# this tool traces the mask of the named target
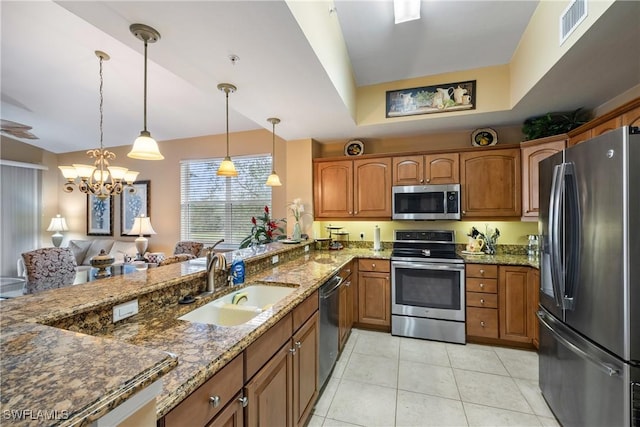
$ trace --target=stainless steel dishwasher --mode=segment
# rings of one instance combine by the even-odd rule
[[[319,349],[319,381],[320,389],[322,389],[332,370],[336,362],[338,354],[339,338],[339,291],[343,278],[336,274],[323,284],[319,290],[319,305],[320,323],[319,338],[320,342]]]

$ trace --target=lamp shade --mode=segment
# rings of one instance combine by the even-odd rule
[[[151,224],[149,217],[139,216],[134,219],[133,225],[131,229],[128,233],[128,235],[139,235],[139,236],[156,234],[156,233]]]
[[[68,231],[68,227],[65,219],[63,216],[62,218],[60,214],[57,214],[56,217],[52,218],[50,223],[49,226],[46,231]]]
[[[267,187],[268,186],[281,186],[282,184],[279,177],[274,170],[273,172],[272,170],[271,176],[270,174],[266,182]]]
[[[238,176],[238,173],[235,167],[235,166],[229,156],[227,156],[221,163],[217,172],[217,175],[220,176],[233,177]]]
[[[161,160],[165,157],[160,153],[157,142],[150,136],[149,132],[142,131],[139,137],[135,140],[131,151],[127,155],[128,157],[136,159],[147,160]]]

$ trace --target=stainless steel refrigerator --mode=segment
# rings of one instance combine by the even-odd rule
[[[637,128],[623,127],[567,149],[542,161],[540,165],[540,206],[539,229],[541,241],[541,284],[538,316],[540,323],[539,381],[542,394],[562,426],[640,426],[640,135]]]

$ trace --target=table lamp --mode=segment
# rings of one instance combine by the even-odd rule
[[[56,232],[52,236],[52,242],[55,247],[60,247],[63,239],[63,235],[59,231],[68,231],[68,226],[67,226],[65,218],[58,214],[57,213],[56,217],[52,218],[49,226],[46,231],[52,231]]]
[[[146,251],[148,244],[148,239],[143,235],[149,235],[156,234],[150,222],[150,218],[143,215],[140,215],[134,219],[133,225],[131,229],[127,234],[132,235],[139,235],[139,237],[135,239],[135,245],[138,252],[137,260],[144,260],[143,256]]]

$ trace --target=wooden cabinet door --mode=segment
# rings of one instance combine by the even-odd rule
[[[358,279],[358,298],[359,302],[358,319],[359,323],[390,328],[390,282],[388,273],[366,272],[360,272]]]
[[[290,355],[291,345],[288,341],[258,372],[245,386],[245,395],[248,399],[246,410],[246,419],[248,427],[267,426],[274,426],[293,427],[292,403],[292,359]]]
[[[622,126],[622,116],[617,116],[591,129],[592,132],[591,137],[595,137],[603,134],[610,131],[618,128]]]
[[[500,266],[498,282],[499,288],[498,292],[499,298],[499,324],[500,338],[506,340],[528,343],[532,341],[530,335],[530,319],[529,315],[530,303],[528,300],[529,286],[529,267]]]
[[[424,159],[422,155],[415,156],[393,157],[392,161],[393,163],[393,185],[418,185],[424,183]]]
[[[296,351],[292,353],[293,363],[293,415],[294,425],[299,426],[303,426],[310,415],[317,398],[319,390],[318,378],[319,364],[319,316],[317,310],[312,317],[293,336],[293,347]]]
[[[391,217],[391,158],[377,158],[373,159],[353,160],[353,180],[354,184],[353,197],[353,216],[358,217]]]
[[[556,141],[550,141],[543,144],[527,146],[521,148],[522,164],[522,205],[523,217],[530,217],[537,218],[539,211],[539,162],[544,159],[564,149],[566,144],[567,139],[563,138]]]
[[[452,184],[460,182],[459,175],[459,153],[452,153],[448,154],[424,155],[425,173],[425,183],[430,184]]]
[[[242,397],[241,392],[235,396],[234,401],[230,402],[206,427],[244,427],[244,409],[241,401]]]
[[[640,127],[640,106],[628,111],[622,115],[622,120],[621,125],[624,126],[628,125],[629,126]]]
[[[504,149],[484,152],[474,151],[460,154],[460,164],[462,207],[462,213],[463,219],[490,217],[521,217],[521,184],[520,161],[520,149]]]
[[[316,218],[329,217],[348,217],[353,215],[353,163],[350,159],[346,161],[320,162],[314,164],[314,212]]]

